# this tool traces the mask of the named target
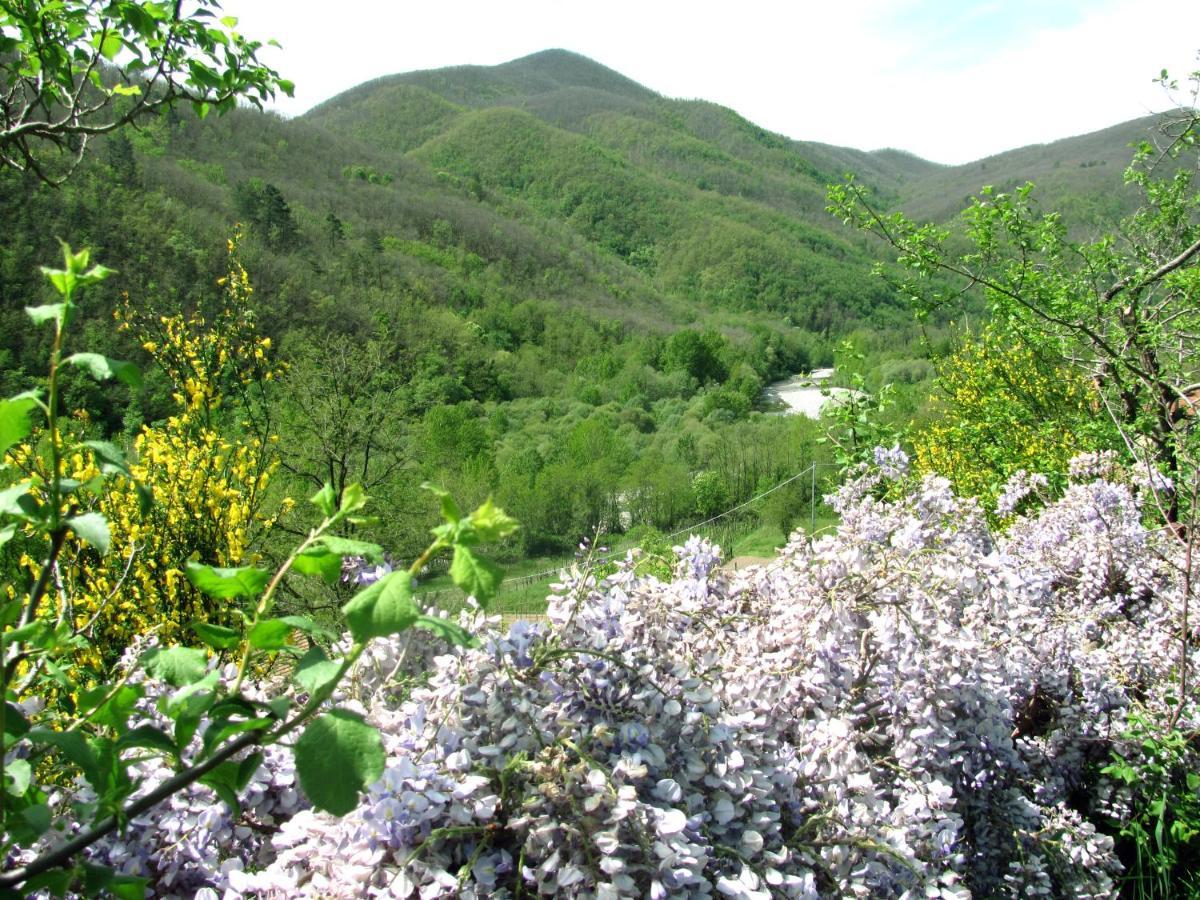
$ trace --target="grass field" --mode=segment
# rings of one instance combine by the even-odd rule
[[[559,580],[559,571],[572,565],[576,560],[572,557],[535,557],[504,565],[504,579],[499,592],[489,605],[490,611],[509,616],[540,615],[545,613],[550,586]],[[777,526],[765,525],[754,516],[745,519],[711,524],[695,531],[720,545],[724,558],[738,556],[773,557],[786,538]],[[438,605],[452,611],[460,609],[465,597],[453,584],[448,575],[443,573],[421,581],[416,592],[421,595],[435,594]],[[603,559],[620,560],[637,543],[623,536],[614,536]],[[837,525],[837,519],[826,510],[815,519],[816,534],[821,534]],[[671,542],[678,544],[686,540],[687,535],[679,535]],[[806,521],[802,525],[807,528],[810,523]]]

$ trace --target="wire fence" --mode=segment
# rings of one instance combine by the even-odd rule
[[[783,480],[753,497],[715,515],[667,534],[663,539],[670,540],[705,529],[750,507],[783,488],[805,478],[809,480],[809,500],[810,534],[815,531],[816,516],[819,505],[817,494],[819,469],[837,469],[836,464],[814,462],[799,472]],[[508,577],[501,581],[497,595],[508,594],[542,584],[579,560],[575,555],[562,559],[552,567],[537,572]],[[591,556],[589,560],[591,565],[596,566],[623,559],[627,551],[615,551]],[[423,599],[436,600],[452,592],[445,590],[424,592]],[[537,614],[516,612],[505,615],[520,617]],[[544,596],[534,600],[544,606]]]

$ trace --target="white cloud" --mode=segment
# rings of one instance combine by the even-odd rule
[[[972,34],[970,27],[997,15],[994,5],[946,7],[956,14],[940,19],[939,4],[925,0],[855,0],[834,4],[745,0],[739,3],[530,0],[502,4],[477,0],[444,0],[440,5],[351,0],[335,5],[313,0],[226,0],[226,12],[240,16],[242,30],[254,37],[277,37],[285,46],[271,61],[298,85],[296,101],[279,104],[283,111],[294,114],[362,81],[396,72],[461,64],[495,64],[553,46],[578,51],[668,96],[704,98],[730,106],[754,122],[794,138],[862,147],[896,146],[940,162],[963,162],[1007,149],[1098,129],[1166,107],[1167,101],[1149,79],[1164,65],[1182,73],[1195,68],[1200,39],[1200,4],[1187,0],[1088,4],[1074,12],[1075,23],[1046,28],[1032,6],[1005,4],[1004,35]]]

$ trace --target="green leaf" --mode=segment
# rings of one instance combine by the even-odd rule
[[[114,95],[121,96],[139,96],[141,93],[141,89],[138,85],[120,83],[113,86],[111,90]]]
[[[334,491],[331,483],[326,483],[319,491],[310,498],[310,502],[317,506],[318,508],[326,518],[331,518],[336,512]]]
[[[205,644],[217,650],[226,650],[237,646],[241,640],[241,633],[229,627],[198,621],[193,621],[190,626]]]
[[[220,672],[210,671],[202,679],[183,686],[168,697],[160,698],[158,706],[169,718],[176,719],[185,716],[198,716],[209,710],[217,699],[212,692],[220,679]]]
[[[36,497],[30,492],[30,483],[25,480],[0,491],[0,514],[6,514],[25,521],[30,521],[36,519],[41,509]]]
[[[31,307],[25,307],[25,312],[36,325],[40,325],[50,321],[55,321],[61,325],[66,315],[67,305],[62,303]]]
[[[99,761],[94,750],[82,734],[76,731],[66,732],[40,728],[34,728],[27,733],[26,738],[32,743],[52,746],[61,751],[64,757],[80,768],[90,785],[98,789],[102,780]]]
[[[281,721],[287,718],[293,702],[287,696],[280,696],[272,699],[263,704],[270,712],[274,718]]]
[[[281,619],[267,619],[256,623],[252,626],[248,634],[248,640],[251,646],[260,650],[277,650],[287,645],[287,638],[291,633],[294,626]]]
[[[23,712],[13,703],[5,701],[4,720],[4,729],[5,747],[27,733],[30,729],[29,723]]]
[[[419,627],[433,632],[446,641],[456,646],[473,647],[478,645],[477,639],[464,629],[456,624],[443,619],[421,615],[414,621],[414,627]]]
[[[336,677],[341,665],[341,660],[329,660],[324,652],[319,646],[314,646],[298,661],[293,676],[294,680],[310,695],[316,693],[331,682]]]
[[[83,369],[99,382],[115,377],[135,389],[142,386],[142,376],[137,366],[131,363],[112,359],[101,354],[84,352],[75,354],[66,358],[64,362]]]
[[[439,486],[430,482],[423,482],[420,487],[438,497],[440,501],[440,509],[442,517],[451,524],[456,523],[461,519],[461,513],[451,494]]]
[[[107,33],[97,33],[93,39],[93,47],[99,50],[102,56],[110,62],[115,59],[122,47],[122,42],[118,33],[109,32]]]
[[[281,621],[287,624],[292,628],[300,631],[306,634],[330,640],[335,640],[340,636],[333,631],[323,626],[317,624],[307,617],[291,615],[279,618]]]
[[[220,599],[245,598],[256,598],[261,594],[270,578],[270,572],[253,566],[234,568],[220,568],[189,561],[184,568],[188,579],[197,589],[210,596]]]
[[[158,751],[173,757],[178,757],[179,751],[175,743],[165,732],[151,725],[142,725],[124,733],[117,739],[116,746],[118,751],[133,748],[144,748]]]
[[[500,540],[514,533],[519,526],[517,521],[505,514],[503,510],[494,505],[492,499],[488,498],[486,502],[474,511],[470,517],[477,539],[481,542],[492,542]]]
[[[294,746],[295,761],[301,787],[315,806],[336,815],[343,815],[354,809],[358,801],[358,794],[382,775],[386,762],[385,751],[378,731],[357,714],[343,709],[335,709],[311,722]]]
[[[321,577],[329,584],[336,584],[342,574],[342,556],[322,547],[312,548],[297,556],[293,563],[293,568],[301,574]]]
[[[80,711],[85,713],[88,719],[100,725],[118,730],[124,727],[128,719],[133,712],[137,702],[144,694],[144,690],[139,686],[126,684],[121,686],[109,697],[110,687],[102,686],[82,694],[79,705]]]
[[[52,820],[52,815],[48,805],[44,803],[39,803],[31,806],[22,811],[21,817],[35,835],[40,835],[49,830]]]
[[[382,547],[377,544],[329,535],[323,535],[317,539],[321,545],[331,552],[343,556],[356,556],[363,557],[374,563],[383,562],[384,556]]]
[[[112,443],[101,441],[84,441],[83,445],[91,450],[100,466],[102,472],[106,474],[122,474],[127,476],[130,474],[128,464],[122,451]]]
[[[200,649],[175,646],[167,648],[152,648],[144,653],[141,658],[142,665],[150,675],[175,687],[182,687],[194,684],[204,679],[207,673],[207,653]]]
[[[66,521],[79,538],[92,545],[103,555],[107,554],[110,546],[110,534],[108,522],[102,514],[97,512],[92,512],[68,518]]]
[[[126,875],[114,875],[107,887],[118,900],[144,900],[148,886],[148,879],[144,878]]]
[[[32,767],[26,759],[14,759],[7,762],[4,767],[5,784],[3,789],[13,796],[22,796],[28,788],[32,777]]]
[[[449,573],[455,584],[483,605],[494,595],[501,581],[502,571],[496,564],[485,558],[477,555],[469,547],[460,544],[455,546],[454,556]]]
[[[30,419],[30,412],[37,407],[37,400],[31,396],[24,396],[0,401],[0,455],[6,453],[13,445],[27,437],[32,432],[32,423]]]
[[[53,636],[53,627],[43,619],[39,619],[18,628],[8,630],[0,634],[0,649],[6,648],[11,645],[21,642],[29,643],[35,646],[43,646],[47,639]]]
[[[411,576],[405,571],[393,571],[358,593],[342,608],[355,641],[364,641],[376,637],[383,637],[403,631],[412,625],[421,613],[412,598]]]
[[[42,891],[47,891],[54,897],[65,897],[74,878],[74,871],[69,869],[52,869],[28,879],[22,885],[22,891],[26,892],[26,896],[32,896]]]
[[[229,737],[249,731],[264,731],[270,728],[274,723],[273,719],[256,717],[233,719],[226,718],[221,719],[212,714],[213,720],[204,733],[203,739],[202,756],[207,756],[211,754]]]
[[[357,483],[352,483],[344,489],[339,509],[339,513],[343,515],[350,515],[360,510],[366,506],[368,499],[361,485]]]

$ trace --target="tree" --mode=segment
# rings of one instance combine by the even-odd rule
[[[1143,206],[1115,232],[1085,243],[1073,240],[1060,213],[1042,211],[1034,204],[1032,184],[1007,194],[985,187],[964,214],[969,251],[952,250],[950,229],[916,224],[900,213],[885,215],[874,207],[868,193],[851,179],[830,190],[830,210],[848,222],[878,235],[895,248],[901,271],[897,286],[903,295],[913,297],[920,317],[967,294],[981,291],[993,316],[1010,335],[1043,358],[1074,365],[1095,385],[1098,402],[1117,427],[1119,450],[1139,462],[1147,481],[1175,487],[1157,494],[1162,518],[1173,524],[1194,510],[1197,472],[1193,425],[1199,393],[1197,339],[1200,329],[1200,197],[1193,188],[1193,172],[1181,162],[1183,153],[1193,151],[1200,136],[1200,114],[1192,105],[1165,119],[1158,143],[1143,142],[1126,174],[1126,183],[1142,192]],[[1200,91],[1199,71],[1191,79]],[[946,287],[946,276],[959,283]]]
[[[298,237],[298,231],[289,206],[281,191],[274,184],[254,178],[237,185],[234,190],[236,207],[240,216],[251,225],[252,229],[265,244],[273,249],[284,249],[295,243]]]
[[[222,114],[234,108],[239,97],[260,107],[279,90],[291,96],[294,86],[257,58],[263,44],[237,33],[235,17],[218,17],[222,6],[214,0],[190,0],[186,8],[182,1],[99,3],[94,0],[0,0],[0,165],[30,172],[42,180],[57,183],[67,178],[84,155],[89,138],[115,130],[179,100],[190,101],[200,117],[213,108]],[[59,156],[66,169],[49,165]]]

